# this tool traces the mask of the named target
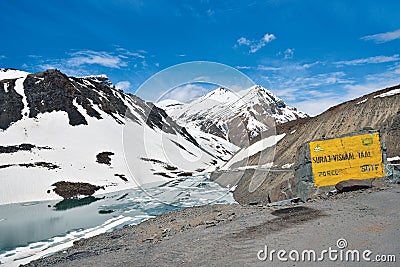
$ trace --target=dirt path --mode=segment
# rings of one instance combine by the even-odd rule
[[[320,200],[279,210],[265,207],[244,207],[237,205],[220,205],[192,208],[163,215],[145,222],[137,226],[129,227],[89,239],[80,241],[73,247],[50,257],[33,262],[31,266],[399,266],[400,258],[400,186],[396,185],[385,190],[379,191],[369,190],[342,194],[327,200]],[[395,255],[398,263],[382,263],[361,261],[357,263],[336,261],[330,261],[326,253],[324,262],[280,262],[275,253],[273,261],[260,261],[256,254],[267,245],[269,250],[297,250],[301,254],[303,250],[315,250],[318,258],[322,250],[331,248],[337,250],[336,241],[342,238],[347,239],[348,246],[343,251],[358,249],[361,253],[365,250],[372,250],[371,260],[378,254]],[[262,251],[259,256],[265,256]]]

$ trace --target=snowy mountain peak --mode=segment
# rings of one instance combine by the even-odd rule
[[[133,95],[125,93],[108,84],[106,76],[70,77],[57,70],[49,70],[32,74],[16,70],[0,69],[0,177],[4,178],[3,185],[10,190],[0,193],[0,204],[15,202],[60,198],[51,186],[62,181],[89,183],[104,189],[103,193],[130,188],[143,184],[172,178],[195,175],[204,171],[214,169],[228,159],[237,148],[224,140],[211,136],[202,136],[214,141],[203,146],[183,127],[179,125],[160,108]],[[21,187],[21,184],[29,184],[29,187]]]
[[[305,113],[299,112],[294,108],[288,107],[285,102],[276,96],[270,91],[259,85],[255,85],[247,89],[238,92],[234,92],[222,87],[212,91],[201,97],[189,103],[169,106],[167,111],[170,116],[177,120],[180,125],[184,125],[189,129],[195,128],[201,131],[215,135],[239,146],[243,145],[243,142],[248,143],[250,139],[257,137],[262,132],[268,130],[271,126],[271,118],[275,119],[276,123],[281,123],[303,117],[308,117]]]
[[[259,85],[255,85],[247,89],[240,91],[239,94],[248,101],[252,99],[253,97],[253,101],[257,99],[257,101],[265,101],[266,103],[270,103],[283,102],[283,101],[267,89]]]
[[[113,85],[106,74],[98,74],[100,75],[95,75],[79,77],[80,78],[84,79],[88,79],[105,85],[112,87]]]
[[[100,79],[108,79],[108,76],[105,74],[99,74],[97,75],[82,76],[77,78],[84,78],[95,79],[99,78]]]
[[[231,92],[230,90],[223,87],[220,87],[212,91],[207,94],[206,95],[206,96],[217,95],[221,95]]]
[[[0,68],[0,81],[6,79],[14,79],[26,77],[29,73],[24,71],[19,70],[10,68]]]
[[[240,98],[235,93],[225,88],[221,87],[220,87],[216,89],[199,98],[199,99],[193,101],[192,103],[197,102],[201,102],[206,100],[207,99],[220,102],[225,102],[231,100]]]

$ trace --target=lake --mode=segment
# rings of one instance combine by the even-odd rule
[[[101,195],[91,196],[83,198],[58,201],[46,201],[0,205],[0,266],[16,266],[29,262],[34,259],[51,254],[71,246],[74,241],[114,230],[129,225],[134,225],[153,217],[170,211],[182,209],[186,207],[214,204],[235,203],[232,195],[227,188],[223,188],[202,175],[167,181],[162,183],[151,184],[137,188]]]

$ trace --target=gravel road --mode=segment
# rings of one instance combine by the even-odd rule
[[[79,241],[72,247],[49,257],[32,262],[29,266],[279,266],[400,266],[400,185],[393,185],[382,189],[370,189],[339,194],[324,200],[320,199],[298,205],[278,208],[231,205],[214,205],[191,208],[162,215],[135,226],[128,227],[88,239]],[[324,260],[315,262],[290,260],[288,255],[291,250],[298,251],[301,257],[304,250],[316,250],[317,259],[321,257],[321,252],[330,248],[338,251],[339,260],[333,261],[329,260],[328,253],[324,254]],[[367,256],[372,260],[378,255],[395,255],[397,262],[367,262],[362,259],[362,254],[366,249],[373,252]],[[265,257],[265,245],[270,253],[273,250],[285,250],[288,261],[279,261],[276,252],[272,262],[269,258],[263,261],[256,256]],[[345,262],[340,260],[340,250],[344,256],[348,250],[359,250],[361,262]],[[338,249],[337,244],[338,239],[346,239],[347,248]],[[297,258],[294,251],[291,258]]]

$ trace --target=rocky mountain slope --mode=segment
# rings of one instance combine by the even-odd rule
[[[221,171],[213,173],[212,178],[222,184],[231,184],[238,183],[234,195],[235,199],[242,203],[249,203],[254,202],[265,203],[290,198],[296,195],[296,188],[297,182],[294,177],[293,167],[297,150],[301,145],[315,139],[336,137],[347,133],[356,132],[364,128],[372,128],[380,131],[381,140],[386,144],[388,158],[400,156],[400,85],[378,91],[341,104],[331,108],[318,116],[310,118],[303,118],[295,121],[291,121],[277,126],[276,133],[270,133],[268,138],[272,138],[276,142],[270,142],[261,149],[249,154],[249,158],[245,160],[235,160],[226,164],[236,171]],[[261,166],[272,165],[273,161],[273,166],[271,170],[259,168]],[[257,166],[257,168],[249,168],[249,166]],[[277,142],[276,146],[272,144]]]
[[[247,146],[264,131],[275,128],[275,123],[282,123],[300,118],[308,117],[305,113],[298,111],[294,108],[287,106],[285,102],[266,89],[261,86],[257,85],[236,93],[224,88],[219,88],[189,103],[185,104],[174,101],[165,100],[156,104],[165,109],[169,115],[173,118],[181,125],[187,127],[189,132],[192,129],[196,129],[202,132],[211,134],[224,139],[240,147]]]
[[[60,198],[52,186],[64,181],[90,183],[101,193],[129,188],[140,184],[195,174],[209,168],[214,168],[224,162],[211,147],[203,148],[185,128],[181,127],[161,109],[139,98],[116,89],[104,75],[79,78],[69,77],[57,70],[50,70],[33,74],[11,69],[0,69],[0,175],[2,179],[0,193],[0,204],[46,199]]]

